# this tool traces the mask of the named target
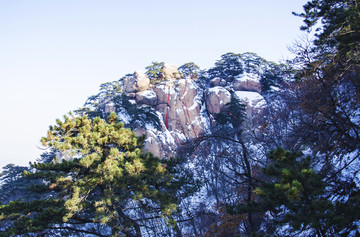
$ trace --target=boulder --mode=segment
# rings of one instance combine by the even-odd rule
[[[156,86],[152,88],[157,97],[157,100],[158,104],[165,104],[167,103],[168,95],[169,91],[167,83],[166,85],[156,85]]]
[[[257,117],[257,116],[261,116],[266,108],[267,104],[265,100],[258,92],[244,91],[236,91],[235,93],[242,103],[246,105],[246,115],[249,119],[253,119]]]
[[[162,69],[162,77],[163,79],[178,78],[180,77],[180,74],[177,69],[177,66],[169,64],[165,64]]]
[[[136,79],[136,83],[137,85],[138,91],[144,91],[148,89],[150,84],[150,80],[146,75],[144,72],[136,71],[134,75]]]
[[[105,113],[107,113],[116,112],[116,108],[115,103],[111,102],[110,102],[106,104],[105,105]]]
[[[248,73],[244,73],[246,74],[242,74],[240,78],[239,76],[233,83],[233,89],[236,91],[248,91],[257,92],[261,94],[262,90],[261,89],[261,85],[259,76],[256,74]]]
[[[171,83],[170,90],[170,98],[169,95],[169,83],[160,85],[156,85],[153,89],[156,94],[157,98],[156,110],[160,112],[165,125],[168,131],[183,134],[187,137],[194,137],[191,125],[196,119],[196,118],[200,116],[201,102],[197,97],[199,88],[196,86],[194,81],[190,80],[185,81],[184,79],[181,79],[174,84]],[[196,131],[201,130],[203,126],[200,128],[197,127],[200,125],[194,124],[194,128]]]
[[[128,77],[124,78],[123,83],[123,87],[125,92],[128,93],[133,93],[141,91],[144,91],[148,89],[150,85],[150,81],[148,77],[142,72],[136,71],[133,76]]]
[[[224,105],[228,104],[231,100],[231,95],[229,91],[222,87],[218,86],[216,87],[210,88],[205,91],[205,96],[207,109],[209,113],[220,113],[221,110]]]
[[[128,77],[125,77],[123,80],[123,87],[125,92],[127,93],[131,93],[136,92],[136,78],[132,76]]]
[[[157,97],[155,92],[152,90],[147,90],[145,91],[144,91],[136,93],[136,101],[139,103],[149,105],[156,105],[157,101]]]
[[[161,146],[161,141],[160,141],[151,133],[147,132],[146,134],[146,138],[147,138],[144,145],[144,149],[149,152],[150,152],[154,155],[159,157],[163,157],[166,156],[162,153],[164,153],[164,151]]]
[[[187,106],[190,107],[194,104],[194,99],[197,95],[198,91],[198,89],[192,85],[194,85],[194,82],[190,80],[180,79],[179,81],[179,85],[177,89],[179,90],[180,99],[184,101]]]

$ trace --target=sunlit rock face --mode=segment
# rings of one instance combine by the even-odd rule
[[[178,67],[175,65],[170,64],[166,64],[162,67],[161,71],[162,71],[161,75],[162,79],[163,79],[180,78],[180,74],[177,69]]]
[[[232,95],[235,95],[241,103],[245,105],[244,118],[244,127],[255,126],[261,119],[266,114],[267,104],[262,95],[262,86],[260,82],[261,73],[255,70],[251,71],[247,70],[228,81],[223,78],[217,77],[208,80],[207,84],[200,82],[199,79],[190,79],[179,73],[176,66],[165,64],[160,75],[160,80],[155,83],[151,84],[149,78],[143,73],[135,72],[133,76],[127,77],[123,80],[123,86],[125,94],[131,98],[138,107],[149,107],[155,112],[159,119],[161,124],[161,129],[155,127],[149,124],[132,126],[138,135],[146,135],[145,149],[152,152],[156,155],[165,158],[171,157],[175,156],[178,148],[185,142],[198,137],[208,132],[214,124],[214,116],[222,111],[222,108],[231,102]],[[254,132],[258,128],[251,128]]]
[[[127,77],[124,78],[123,83],[123,87],[125,92],[128,93],[134,93],[147,90],[149,88],[150,82],[149,78],[145,75],[145,73],[138,71],[136,71],[133,76]]]

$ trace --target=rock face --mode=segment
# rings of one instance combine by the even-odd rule
[[[246,105],[246,117],[250,118],[254,118],[255,116],[262,115],[264,110],[264,108],[265,110],[267,105],[265,100],[258,92],[244,91],[238,91],[235,93],[242,103]]]
[[[150,80],[149,79],[145,74],[145,73],[138,71],[136,71],[135,74],[136,81],[136,85],[139,91],[143,91],[148,89],[150,84]]]
[[[163,85],[159,85],[154,87],[154,91],[158,97],[156,109],[158,111],[162,114],[162,118],[164,122],[165,127],[170,131],[183,134],[186,137],[193,137],[192,125],[197,123],[199,113],[201,108],[201,104],[198,94],[201,94],[201,90],[193,81],[189,80],[181,79],[175,85],[175,81],[170,81]],[[198,131],[199,130],[198,123],[196,127]]]
[[[170,64],[165,64],[163,68],[162,69],[162,75],[163,79],[178,78],[180,77],[180,75],[177,69],[177,66]]]
[[[136,101],[141,104],[152,105],[152,106],[156,105],[157,101],[157,97],[155,92],[152,90],[145,90],[147,91],[143,91],[136,93]]]
[[[143,73],[135,71],[134,76],[128,77],[123,80],[123,86],[125,93],[131,98],[135,98],[134,102],[139,107],[143,106],[150,107],[157,115],[161,123],[161,129],[156,129],[149,124],[144,125],[136,124],[132,125],[138,135],[146,135],[145,148],[160,157],[174,157],[179,145],[191,138],[195,138],[209,130],[213,124],[211,121],[214,115],[220,113],[222,108],[231,101],[231,90],[246,106],[246,117],[250,124],[265,112],[266,107],[266,103],[264,99],[261,95],[261,85],[259,81],[260,76],[252,73],[245,73],[238,76],[233,82],[228,82],[220,78],[215,78],[209,81],[209,85],[207,88],[199,85],[197,81],[180,77],[176,66],[172,65],[165,65],[162,70],[162,75],[163,81],[157,84],[151,85],[148,77]]]
[[[150,82],[149,78],[142,72],[136,71],[133,76],[129,77],[126,77],[123,81],[123,87],[125,92],[128,93],[133,93],[146,90],[149,88]]]
[[[261,85],[259,76],[255,74],[250,73],[246,73],[238,77],[234,82],[233,87],[235,91],[250,91],[257,92],[261,94],[262,90],[261,89]]]
[[[210,87],[219,86],[220,86],[221,78],[217,77],[211,80],[210,81]]]
[[[231,101],[231,96],[230,92],[222,87],[218,86],[206,90],[205,95],[207,108],[208,112],[212,114],[215,113],[220,113],[222,107]]]

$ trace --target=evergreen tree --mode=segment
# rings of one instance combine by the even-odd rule
[[[227,53],[223,55],[222,55],[220,60],[219,60],[215,63],[215,67],[209,69],[207,73],[209,74],[210,79],[217,77],[219,77],[227,80],[228,81],[232,81],[235,77],[243,72],[243,63],[242,58],[240,54],[231,53]]]
[[[337,210],[337,216],[347,216],[340,222],[351,223],[355,220],[348,215],[345,210],[353,209],[353,200],[359,200],[359,182],[356,178],[358,171],[358,160],[360,156],[360,122],[359,118],[360,105],[360,85],[359,81],[360,73],[360,10],[358,1],[350,0],[313,0],[304,5],[304,13],[298,15],[304,18],[303,30],[311,30],[315,25],[319,27],[315,36],[314,45],[310,48],[312,56],[311,60],[305,62],[305,67],[297,75],[297,83],[293,86],[296,97],[296,105],[302,116],[297,125],[295,133],[302,138],[302,142],[312,149],[316,159],[317,166],[324,177],[324,181],[333,201],[344,208]],[[356,220],[360,215],[356,214]]]
[[[200,73],[200,67],[195,64],[196,63],[190,62],[179,67],[178,70],[181,73],[186,77],[190,77],[194,79],[199,77]]]
[[[268,64],[267,61],[256,54],[254,53],[247,52],[247,53],[240,54],[243,60],[244,67],[244,71],[248,73],[256,73],[261,74],[265,68],[266,65]]]
[[[134,132],[124,128],[122,123],[117,123],[117,116],[113,112],[108,118],[107,122],[99,118],[90,119],[85,116],[80,117],[66,116],[64,122],[57,120],[57,125],[51,126],[47,136],[42,138],[42,143],[59,151],[62,155],[50,163],[36,163],[31,165],[37,172],[25,172],[29,178],[42,178],[44,182],[43,186],[37,191],[48,192],[48,198],[37,201],[26,202],[18,200],[5,205],[0,206],[0,222],[3,227],[0,231],[2,235],[12,235],[32,233],[42,233],[53,230],[69,231],[75,233],[84,233],[102,236],[104,231],[104,226],[108,227],[113,235],[118,236],[124,234],[128,236],[140,236],[146,223],[153,220],[160,224],[164,219],[163,226],[176,224],[171,214],[176,211],[177,195],[184,185],[191,189],[191,183],[187,182],[188,177],[182,177],[177,167],[178,163],[176,159],[162,160],[142,150],[143,137],[136,137]]]
[[[150,122],[155,128],[160,129],[161,127],[159,118],[154,108],[150,107],[143,106],[139,106],[130,102],[130,98],[122,91],[121,82],[115,81],[101,84],[99,93],[88,98],[83,108],[76,110],[75,113],[81,115],[86,115],[90,118],[100,117],[100,118],[104,119],[110,114],[106,110],[106,106],[111,105],[113,112],[125,114],[129,115],[130,121],[126,121],[125,127],[128,127],[132,129],[138,126],[144,126],[145,124]]]
[[[319,49],[330,49],[334,48],[343,55],[350,53],[355,48],[359,49],[360,35],[360,6],[358,0],[312,0],[304,5],[304,13],[293,13],[296,15],[304,18],[304,25],[300,28],[303,30],[310,30],[312,27],[317,26],[316,33],[316,40],[314,41],[315,45],[319,47]],[[322,24],[316,24],[320,22]]]
[[[148,70],[145,73],[150,79],[152,83],[156,83],[159,82],[162,72],[163,68],[165,64],[164,62],[152,62],[152,64],[151,65],[146,67],[145,69]]]
[[[233,126],[234,132],[240,132],[238,131],[242,129],[240,127],[243,121],[244,117],[245,110],[245,106],[236,95],[236,94],[232,92],[231,95],[231,100],[229,103],[222,107],[220,113],[216,114],[214,114],[214,117],[218,124],[221,125],[231,124]]]
[[[23,177],[22,174],[25,170],[29,170],[29,167],[17,166],[13,164],[9,164],[4,167],[3,166],[3,171],[0,175],[0,203],[7,203],[12,200],[14,200],[20,197],[23,198],[27,198],[27,189],[31,184],[31,182]]]
[[[310,157],[303,158],[300,154],[293,152],[286,151],[280,147],[269,154],[269,163],[264,169],[264,174],[270,179],[262,184],[261,186],[254,191],[264,199],[261,204],[262,208],[271,212],[273,220],[277,225],[289,224],[293,230],[307,230],[309,227],[314,229],[323,236],[326,230],[323,225],[326,212],[333,207],[331,202],[324,197],[324,192],[325,186],[320,177],[311,166],[311,161]]]
[[[333,197],[332,193],[327,192],[325,183],[322,176],[312,167],[312,159],[309,157],[305,157],[298,153],[287,151],[280,147],[269,154],[269,163],[264,169],[264,174],[269,178],[254,191],[262,198],[262,202],[254,203],[246,208],[254,208],[264,212],[268,212],[270,216],[269,221],[277,226],[281,229],[287,224],[291,227],[290,232],[305,233],[309,235],[325,236],[350,235],[359,234],[355,224],[359,217],[360,209],[358,205],[360,203],[360,199],[356,194],[351,196],[349,201],[345,204],[341,202],[332,202],[329,197]]]

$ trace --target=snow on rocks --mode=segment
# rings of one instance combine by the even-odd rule
[[[136,129],[139,134],[145,134],[147,138],[144,143],[146,149],[161,157],[168,157],[172,155],[180,144],[188,139],[194,138],[208,130],[211,125],[209,115],[219,113],[224,106],[231,102],[231,91],[235,89],[235,93],[246,106],[246,117],[252,120],[261,115],[266,107],[266,103],[264,99],[260,94],[261,90],[260,76],[253,73],[245,73],[237,77],[234,83],[227,83],[227,87],[221,78],[215,78],[210,83],[213,87],[204,89],[199,86],[196,81],[188,79],[176,77],[177,67],[165,65],[163,73],[163,81],[152,86],[139,87],[138,78],[145,78],[138,72],[124,80],[124,89],[127,94],[134,94],[133,97],[138,105],[143,104],[152,107],[157,114],[161,122],[162,129],[158,130],[150,126],[140,127]],[[129,121],[127,113],[122,113],[118,116],[125,121]]]
[[[256,92],[246,91],[236,91],[235,93],[239,99],[247,105],[256,108],[263,108],[266,106],[266,102],[264,98],[260,94]]]
[[[244,91],[236,91],[235,93],[242,103],[246,105],[246,117],[252,119],[250,118],[255,118],[262,115],[264,111],[267,106],[267,104],[265,100],[258,92]]]
[[[215,87],[211,88],[210,88],[205,91],[205,96],[207,107],[208,112],[211,113],[220,113],[222,107],[227,104],[231,101],[231,95],[229,91],[222,87],[218,86]]]
[[[258,74],[250,73],[246,73],[242,74],[236,78],[233,84],[233,89],[236,91],[251,91],[261,93],[261,88],[260,77]]]
[[[137,101],[142,104],[151,105],[156,105],[157,101],[157,97],[155,92],[152,90],[148,90],[144,91],[136,93],[136,101]]]
[[[126,124],[130,122],[131,121],[131,117],[124,108],[119,109],[121,110],[117,115],[120,121],[124,122]]]

